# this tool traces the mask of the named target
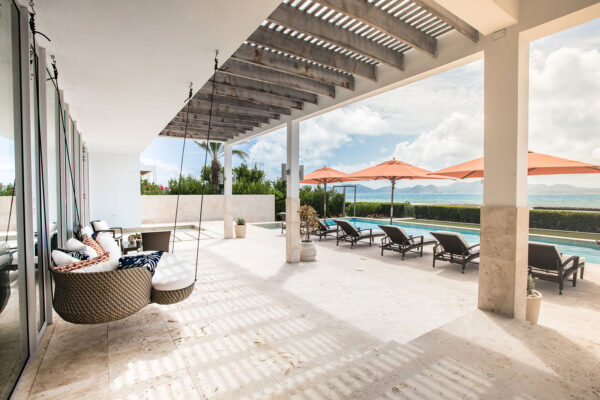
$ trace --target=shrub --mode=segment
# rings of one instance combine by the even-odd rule
[[[551,210],[535,210],[530,210],[530,228],[547,229],[588,232],[600,233],[600,212],[565,211]]]
[[[443,221],[462,222],[480,224],[480,207],[474,206],[459,206],[437,205],[413,205],[415,219],[426,219]]]
[[[305,186],[300,189],[300,205],[310,205],[315,209],[319,217],[323,218],[323,188],[319,185],[315,187],[311,186]],[[333,189],[327,191],[327,216],[332,217],[341,216],[343,211],[344,201],[343,194],[335,191]]]
[[[11,183],[4,185],[0,183],[0,196],[13,196],[15,192],[14,191],[14,187],[12,183]]]
[[[140,179],[140,190],[142,195],[165,195],[170,194],[170,187],[167,187],[150,182],[146,179]]]

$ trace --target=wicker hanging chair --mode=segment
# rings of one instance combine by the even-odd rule
[[[77,324],[99,324],[118,320],[134,314],[150,303],[165,304],[172,304],[182,301],[192,293],[194,284],[182,289],[167,291],[160,291],[152,289],[152,278],[150,272],[145,268],[141,267],[103,272],[80,273],[70,272],[60,272],[52,269],[52,274],[55,284],[53,303],[54,309],[65,321]]]

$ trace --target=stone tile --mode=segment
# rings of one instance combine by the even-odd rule
[[[34,400],[48,400],[52,399],[59,400],[67,399],[104,400],[109,399],[108,384],[108,373],[104,373],[92,377],[71,383],[58,386],[51,389],[36,393],[30,396],[29,399]]]
[[[178,370],[185,368],[185,365],[174,343],[170,340],[162,343],[150,343],[145,347],[133,350],[110,355],[108,359],[109,369],[109,382],[110,390],[118,390],[126,386],[130,385]]]
[[[147,400],[180,399],[196,399],[200,400],[201,398],[197,391],[191,378],[186,369],[180,369],[147,380],[143,380],[133,384],[125,386],[117,390],[110,391],[110,399],[128,400],[141,399]]]

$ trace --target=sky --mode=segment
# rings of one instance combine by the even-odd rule
[[[330,112],[300,123],[300,163],[305,166],[305,173],[326,166],[350,173],[393,158],[430,170],[445,168],[483,155],[483,60],[475,62]],[[530,47],[530,79],[529,150],[600,165],[600,19],[588,23],[533,42]],[[250,153],[250,162],[264,169],[269,178],[277,178],[286,159],[284,128],[235,147]],[[140,156],[141,163],[157,166],[157,183],[166,184],[169,178],[178,176],[182,141],[168,138],[156,138]],[[600,187],[600,177],[596,174],[529,177],[529,183],[558,184],[564,183],[585,187]],[[204,160],[204,153],[196,144],[188,142],[184,160],[184,174],[198,175]],[[410,186],[420,183],[445,185],[449,182],[428,180],[427,182],[409,181],[399,186]],[[377,187],[388,185],[385,181],[365,182],[366,186]],[[234,158],[234,165],[241,163]]]

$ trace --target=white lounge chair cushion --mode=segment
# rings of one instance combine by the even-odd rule
[[[183,261],[170,253],[164,253],[159,261],[158,266],[152,280],[152,288],[159,291],[170,291],[183,289],[188,287],[194,283],[195,279],[195,266],[189,262]]]
[[[89,226],[85,226],[80,229],[80,234],[82,237],[89,236],[91,237],[94,232],[92,228]]]

